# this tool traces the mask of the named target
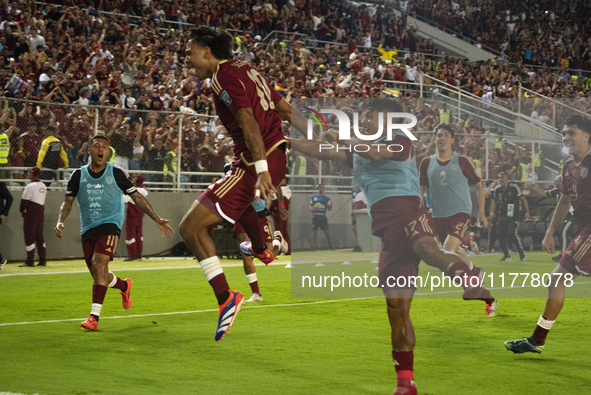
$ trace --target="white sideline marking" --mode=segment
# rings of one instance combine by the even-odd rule
[[[342,302],[382,298],[385,296],[370,296],[372,297],[367,297],[318,301],[270,305],[248,306],[241,307],[244,309],[259,308],[282,307],[298,306],[318,304]],[[210,312],[215,312],[220,311],[217,309],[206,309],[201,310],[174,312],[154,313],[138,315],[117,316],[107,317],[101,317],[101,319],[142,318],[140,317],[161,316],[187,314]],[[84,321],[86,317],[84,318],[80,318],[57,320],[50,320],[26,322],[6,323],[0,323],[0,327],[5,326],[23,325],[45,323],[56,323],[78,321]],[[413,296],[423,296],[447,294],[462,292],[464,290],[450,290],[452,291],[447,291],[423,293],[417,293]],[[500,287],[488,288],[486,289],[493,290],[528,288],[537,288],[527,284],[525,287]],[[573,285],[580,284],[591,284],[591,280],[586,282],[574,282]]]
[[[279,307],[300,306],[305,305],[352,301],[359,300],[379,298],[383,296],[374,296],[372,297],[328,300],[322,301],[306,302],[285,304],[250,306],[243,306],[242,309],[260,308]],[[220,310],[216,308],[217,309],[209,309],[189,311],[174,312],[156,313],[137,315],[118,316],[106,317],[101,317],[100,320],[110,319],[133,318],[137,318],[155,316],[161,316],[174,315],[198,313],[211,312],[217,312]],[[27,322],[5,323],[0,323],[0,327],[5,326],[23,325],[45,323],[56,323],[76,321],[84,321],[87,317],[83,318],[79,318],[58,320],[48,320]]]
[[[0,392],[0,395],[27,395],[25,394],[18,393],[4,392]],[[40,395],[36,393],[37,394],[32,394],[35,395]]]
[[[88,270],[76,270],[74,271],[43,272],[16,273],[6,274],[0,274],[0,278],[5,277],[17,276],[38,275],[66,274],[71,274],[88,273]],[[155,267],[133,268],[123,268],[111,269],[112,272],[121,271],[133,271],[156,270],[179,269],[184,269],[195,268],[200,269],[200,265],[190,265],[192,266],[170,267],[167,266],[163,267]],[[277,262],[266,265],[262,263],[255,264],[255,266],[274,266],[285,265],[285,262],[281,263]],[[238,264],[224,264],[220,267],[243,267],[242,263]]]

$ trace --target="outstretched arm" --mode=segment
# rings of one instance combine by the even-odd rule
[[[291,139],[291,148],[308,156],[323,160],[330,160],[342,163],[347,164],[347,158],[344,150],[338,151],[335,149],[329,149],[325,148],[332,145],[330,144],[324,144],[316,140],[297,140]]]
[[[138,193],[132,193],[130,196],[136,205],[138,207],[142,209],[142,211],[155,221],[158,227],[162,233],[162,237],[171,237],[175,233],[173,229],[169,224],[169,220],[161,218],[154,210],[149,202],[142,194]]]
[[[56,234],[59,239],[63,239],[63,234],[62,229],[65,228],[64,223],[70,212],[74,201],[75,197],[70,196],[66,196],[64,202],[60,208],[58,219],[55,229]]]

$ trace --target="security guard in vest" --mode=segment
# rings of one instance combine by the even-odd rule
[[[439,123],[449,125],[450,123],[450,111],[447,107],[447,103],[444,102],[443,104],[443,108],[439,110],[439,117],[440,115]]]
[[[474,165],[475,171],[478,176],[478,177],[482,178],[482,163],[480,159],[480,155],[478,153],[474,153],[472,154],[472,158]]]
[[[49,125],[44,129],[45,137],[41,144],[36,165],[38,168],[51,169],[42,171],[40,178],[43,183],[48,187],[51,185],[53,179],[56,179],[59,167],[59,159],[61,159],[64,168],[69,168],[69,163],[67,154],[60,140],[54,136],[56,130],[53,125]]]
[[[495,148],[501,148],[503,147],[503,143],[507,140],[504,138],[503,137],[503,133],[499,131],[498,136],[495,141]]]
[[[536,172],[539,172],[539,170],[542,166],[544,163],[544,156],[540,148],[538,143],[534,143],[534,167]]]
[[[500,261],[510,261],[509,249],[515,244],[518,248],[520,260],[525,258],[524,250],[520,239],[517,233],[517,228],[521,210],[525,215],[525,217],[529,217],[529,212],[528,203],[517,184],[509,183],[507,172],[499,172],[499,184],[491,191],[491,220],[496,223],[497,236],[504,256]],[[522,210],[519,209],[521,204]]]
[[[297,155],[293,161],[292,170],[292,175],[303,176],[307,175],[307,162],[306,158],[302,155]],[[295,178],[292,180],[294,185],[303,185],[307,182],[305,178]]]
[[[9,167],[10,143],[10,135],[13,128],[9,128],[6,132],[0,132],[0,181],[5,179],[7,183],[10,176],[10,171],[5,169],[5,168]]]
[[[517,163],[516,168],[515,181],[524,182],[528,182],[529,172],[529,170],[528,165],[521,162]]]
[[[174,141],[171,139],[167,139],[165,145],[165,149],[167,152],[164,160],[164,164],[163,171],[166,172],[164,176],[165,188],[171,189],[174,188],[174,177],[177,171],[177,156],[173,149],[173,145]]]

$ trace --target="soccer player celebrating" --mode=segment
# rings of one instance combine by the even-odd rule
[[[488,225],[484,210],[484,187],[471,162],[467,157],[461,156],[453,151],[453,146],[455,131],[449,124],[439,124],[435,129],[437,150],[435,154],[422,160],[420,167],[420,174],[421,194],[426,197],[432,209],[432,215],[438,237],[446,251],[464,253],[459,248],[471,223],[472,204],[469,188],[473,184],[477,194],[479,206],[477,222],[482,221],[484,227]],[[494,317],[498,302],[492,298],[486,301],[486,314]]]
[[[571,283],[573,279],[581,275],[590,276],[591,269],[591,182],[587,179],[591,165],[591,120],[585,116],[577,115],[570,115],[565,119],[562,132],[563,142],[571,156],[565,163],[563,170],[562,193],[542,243],[545,250],[550,254],[555,254],[555,248],[553,235],[567,215],[572,203],[574,223],[573,239],[552,273],[552,281],[548,288],[548,298],[543,312],[531,337],[505,342],[505,348],[516,353],[522,353],[526,352],[539,353],[543,351],[546,337],[558,316],[564,304],[566,289],[565,281]],[[559,280],[554,280],[559,276]]]
[[[243,294],[230,289],[216,253],[214,243],[207,231],[208,226],[225,220],[233,224],[239,221],[253,243],[241,245],[241,252],[260,258],[264,263],[271,263],[274,257],[267,248],[261,234],[256,212],[251,203],[255,199],[264,199],[275,194],[277,186],[285,176],[286,162],[286,141],[281,130],[281,118],[291,121],[291,108],[274,89],[270,88],[262,77],[252,68],[240,60],[232,60],[232,38],[229,34],[206,27],[192,29],[189,34],[186,63],[195,69],[195,74],[201,81],[210,78],[217,114],[232,138],[235,156],[230,172],[207,189],[193,204],[179,225],[181,235],[199,262],[203,273],[213,289],[219,305],[218,325],[214,340],[220,340],[229,329],[244,300]]]
[[[477,278],[480,273],[470,262],[467,257],[443,249],[437,240],[432,219],[422,202],[415,154],[411,140],[400,131],[396,130],[391,141],[380,139],[374,143],[393,145],[398,144],[396,152],[377,148],[376,144],[367,152],[352,153],[344,150],[320,150],[320,141],[292,141],[292,147],[305,154],[322,159],[328,159],[348,164],[353,167],[356,181],[366,196],[372,220],[372,234],[383,239],[379,259],[379,278],[386,298],[388,315],[391,327],[392,355],[396,369],[398,382],[394,395],[417,395],[417,390],[414,384],[413,369],[415,338],[414,330],[410,317],[410,308],[416,285],[409,276],[417,276],[419,263],[421,259],[431,266],[438,268],[451,277],[463,277],[464,299],[477,299],[490,298],[490,293],[479,283],[477,287],[470,286],[470,279]],[[372,100],[367,115],[370,130],[379,130],[379,118],[386,112],[403,112],[399,103],[388,99]],[[386,279],[401,277],[410,279],[405,286],[390,286]],[[293,125],[306,136],[306,125],[296,120]]]
[[[80,224],[84,256],[88,268],[94,280],[91,312],[87,320],[80,324],[84,328],[93,331],[98,330],[98,323],[102,306],[108,287],[119,289],[122,296],[123,308],[129,309],[132,302],[130,292],[132,285],[132,279],[122,280],[109,271],[108,263],[114,257],[125,216],[124,194],[129,195],[136,205],[155,221],[163,236],[170,237],[174,232],[167,220],[159,217],[144,196],[137,191],[126,171],[106,161],[110,150],[108,137],[98,134],[90,141],[89,152],[92,162],[73,172],[68,183],[65,200],[61,206],[55,231],[58,238],[63,239],[64,223],[70,212],[76,197],[80,215]]]

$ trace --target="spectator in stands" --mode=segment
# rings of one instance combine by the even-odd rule
[[[163,145],[163,139],[162,135],[157,135],[154,137],[154,141],[147,153],[147,159],[146,170],[162,172],[164,168],[164,162],[167,151]],[[149,181],[158,185],[152,185],[151,187],[152,189],[159,188],[159,183],[162,183],[163,179],[162,174],[148,174],[149,178]],[[148,134],[148,142],[150,143],[152,138]]]
[[[58,174],[57,171],[60,167],[67,168],[69,167],[69,163],[67,154],[62,143],[55,135],[55,126],[49,125],[44,128],[44,137],[39,152],[36,166],[40,169],[52,169],[41,171],[40,178],[47,188],[52,184],[52,180],[57,179]],[[60,165],[60,160],[62,161]]]

